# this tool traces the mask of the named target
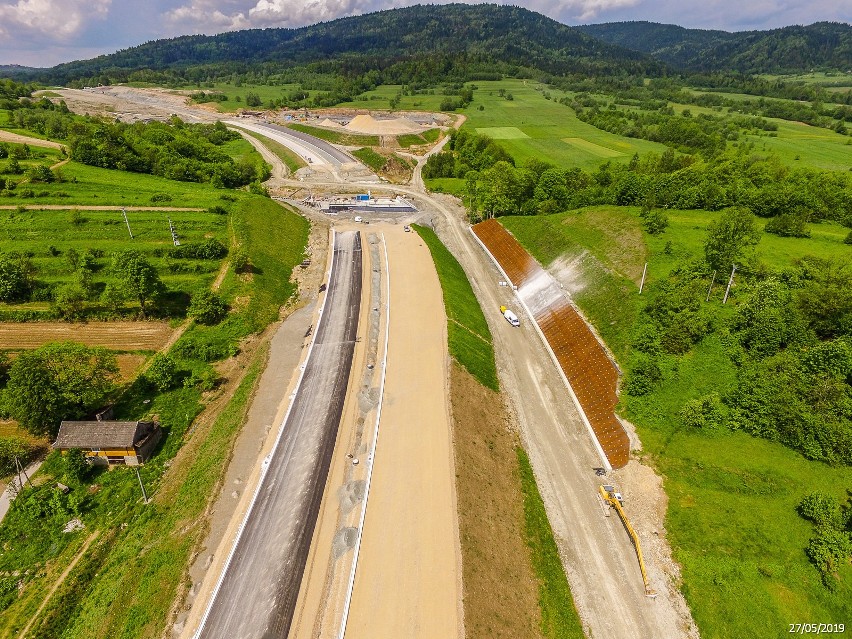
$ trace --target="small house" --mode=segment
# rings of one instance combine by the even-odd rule
[[[59,450],[82,449],[91,463],[101,465],[139,465],[149,459],[162,435],[162,431],[158,423],[149,421],[63,421],[52,447]]]

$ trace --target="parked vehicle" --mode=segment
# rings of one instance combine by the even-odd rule
[[[505,318],[512,326],[519,327],[520,323],[518,317],[510,310],[506,306],[501,306],[500,309],[501,312]]]

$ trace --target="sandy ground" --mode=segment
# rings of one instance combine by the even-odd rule
[[[464,633],[461,609],[461,569],[447,385],[446,323],[441,290],[429,251],[415,233],[403,233],[398,225],[384,229],[390,267],[391,303],[385,399],[371,491],[347,632],[349,638],[398,637],[462,637]]]
[[[399,225],[375,224],[363,229],[370,258],[369,281],[365,285],[367,319],[362,317],[362,349],[353,366],[358,401],[347,405],[320,524],[315,538],[291,639],[338,637],[350,576],[375,428],[384,337],[385,293],[384,253],[379,239],[385,234],[390,269],[391,297],[386,384],[370,492],[346,633],[349,638],[407,637],[450,638],[463,636],[462,589],[451,431],[447,393],[446,321],[439,284],[429,252],[415,233],[404,233]]]
[[[129,122],[151,119],[166,120],[174,114],[187,121],[194,122],[215,122],[221,115],[187,104],[187,96],[173,93],[162,89],[148,88],[144,89],[121,86],[109,86],[84,89],[58,89],[54,91],[62,96],[53,100],[64,100],[70,110],[76,113],[107,116]]]

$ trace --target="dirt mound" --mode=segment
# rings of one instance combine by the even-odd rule
[[[370,115],[356,115],[344,128],[353,132],[366,134],[393,135],[422,132],[424,128],[418,124],[405,118],[399,118],[382,120],[378,120]]]
[[[340,123],[327,118],[318,124],[323,127],[337,128],[342,128],[342,124],[341,126]]]

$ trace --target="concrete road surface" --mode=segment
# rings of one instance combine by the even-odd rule
[[[196,637],[206,639],[269,639],[287,636],[291,622],[327,476],[348,384],[360,311],[362,268],[360,233],[352,231],[335,235],[332,272],[322,318],[317,329],[311,355],[305,366],[304,375],[274,451],[268,461],[269,465],[222,578]]]

